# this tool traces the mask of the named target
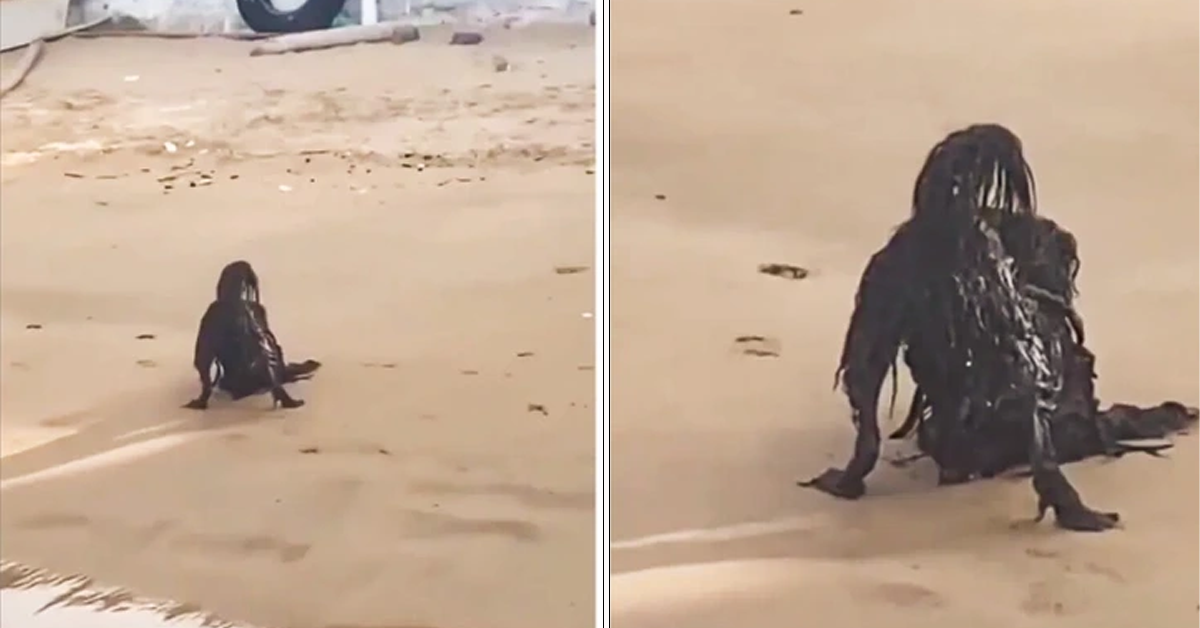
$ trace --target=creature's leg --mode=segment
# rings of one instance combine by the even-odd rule
[[[271,381],[272,387],[271,392],[273,397],[274,403],[286,409],[299,408],[306,403],[302,400],[293,398],[287,393],[282,384],[283,373],[281,368],[277,367],[271,367]]]
[[[282,383],[293,383],[305,379],[311,378],[313,373],[321,365],[318,361],[310,359],[300,363],[291,363],[287,362],[281,346],[271,333],[275,346],[278,350],[278,357],[279,363],[283,365],[281,379]]]
[[[282,353],[272,333],[267,329],[264,333],[269,352],[267,369],[270,377],[271,389],[274,402],[286,409],[297,408],[304,405],[304,401],[291,397],[283,387],[286,375],[286,365],[282,359]]]
[[[1060,468],[1052,438],[1051,420],[1056,410],[1057,397],[1062,385],[1062,348],[1057,338],[1050,338],[1051,346],[1047,346],[1042,337],[1034,336],[1020,341],[1020,348],[1033,367],[1035,402],[1033,416],[1033,435],[1030,452],[1034,489],[1038,496],[1038,513],[1036,520],[1041,521],[1049,509],[1054,509],[1057,524],[1064,529],[1079,531],[1102,531],[1116,527],[1120,516],[1114,512],[1098,512],[1087,507]]]
[[[286,376],[286,365],[283,360],[282,351],[274,335],[270,329],[265,308],[257,302],[246,303],[249,324],[253,325],[253,330],[261,352],[261,356],[266,362],[266,373],[274,404],[286,408],[297,408],[304,405],[303,401],[291,397],[283,387]]]
[[[311,378],[316,370],[321,366],[321,362],[311,359],[298,363],[287,363],[285,369],[285,374],[284,383],[290,383]]]
[[[277,385],[272,390],[272,394],[274,403],[286,409],[298,408],[306,404],[303,400],[292,398],[281,385]]]

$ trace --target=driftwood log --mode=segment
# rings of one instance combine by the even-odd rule
[[[368,25],[352,26],[316,31],[283,35],[264,40],[251,50],[251,56],[271,55],[322,49],[366,43],[380,42],[405,43],[419,39],[419,33],[416,27],[409,24],[391,22]]]

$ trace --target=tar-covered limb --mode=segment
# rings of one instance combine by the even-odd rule
[[[250,322],[256,326],[255,333],[260,342],[266,363],[265,367],[274,404],[287,409],[299,408],[304,405],[305,401],[292,398],[283,387],[286,377],[286,364],[283,359],[282,350],[269,327],[265,308],[256,302],[246,302],[250,312]]]
[[[1035,521],[1042,521],[1047,510],[1054,509],[1057,526],[1074,531],[1103,531],[1115,527],[1119,521],[1119,513],[1096,511],[1086,506],[1077,491],[1062,472],[1055,449],[1051,422],[1057,409],[1057,401],[1063,382],[1063,354],[1062,339],[1044,333],[1018,339],[1019,350],[1032,367],[1034,404],[1032,438],[1030,453],[1034,489],[1038,498],[1038,513]]]
[[[218,362],[217,345],[219,341],[221,308],[220,302],[214,301],[208,308],[202,318],[196,342],[193,363],[200,379],[201,389],[199,396],[186,403],[183,408],[205,410],[213,391],[214,384],[211,372],[213,364]]]
[[[893,368],[902,342],[906,312],[904,294],[896,294],[895,289],[903,285],[893,276],[899,270],[895,263],[895,237],[888,247],[873,256],[861,280],[837,375],[850,402],[856,435],[853,452],[845,469],[831,468],[813,479],[798,483],[841,498],[855,499],[865,494],[865,478],[876,466],[880,454],[881,438],[877,409],[880,392],[889,370]]]

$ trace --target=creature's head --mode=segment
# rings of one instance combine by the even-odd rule
[[[977,124],[950,134],[930,151],[915,184],[912,203],[913,222],[961,227],[969,223],[997,227],[1007,215],[1036,213],[1035,181],[1023,154],[1021,142],[1014,133],[999,124]]]
[[[241,259],[225,266],[220,275],[217,286],[217,300],[224,301],[244,300],[258,302],[260,297],[257,275],[249,263]]]

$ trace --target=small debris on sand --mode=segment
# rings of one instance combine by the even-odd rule
[[[788,264],[784,264],[769,263],[758,265],[758,272],[766,274],[793,280],[799,280],[807,278],[811,274],[809,270],[801,267]]]
[[[781,353],[781,348],[780,343],[777,339],[756,335],[738,336],[734,341],[735,346],[744,354],[756,357],[778,357]]]
[[[482,34],[474,32],[463,32],[461,31],[453,33],[449,43],[452,45],[479,45],[483,40]]]

